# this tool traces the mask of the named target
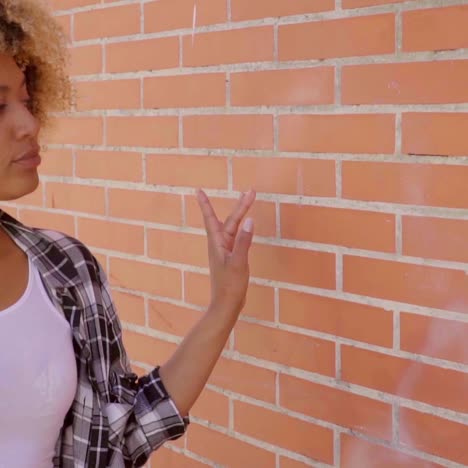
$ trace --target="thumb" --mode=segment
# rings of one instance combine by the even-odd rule
[[[254,222],[252,218],[247,218],[244,223],[242,228],[238,234],[235,243],[232,256],[235,262],[244,263],[248,263],[248,255],[250,247],[252,243],[254,232]]]

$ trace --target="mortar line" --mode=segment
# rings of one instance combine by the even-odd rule
[[[400,438],[400,407],[398,403],[394,403],[392,406],[392,444],[396,447],[398,447]]]
[[[401,351],[401,314],[399,309],[395,309],[393,312],[393,349],[396,353],[397,352]]]
[[[319,20],[362,16],[368,16],[385,13],[393,13],[400,11],[424,10],[444,6],[459,6],[461,1],[463,2],[467,0],[416,0],[410,1],[408,0],[401,5],[393,4],[375,5],[344,9],[340,7],[321,12],[307,13],[286,16],[280,19],[286,24],[291,21],[297,22],[321,21]],[[61,16],[74,13],[80,13],[90,11],[107,9],[134,4],[134,0],[123,0],[110,3],[101,3],[59,10],[54,11],[54,16]],[[228,1],[228,24],[238,24],[261,23],[261,20],[251,20],[232,22],[231,14],[230,1]],[[275,21],[276,17],[267,17],[266,20]],[[342,0],[335,0],[339,6]],[[144,4],[149,2],[144,0]]]

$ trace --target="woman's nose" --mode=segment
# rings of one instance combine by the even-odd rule
[[[20,104],[19,104],[16,112],[15,125],[14,127],[16,139],[21,140],[23,139],[36,138],[38,134],[40,126],[37,118],[33,115],[29,109]]]

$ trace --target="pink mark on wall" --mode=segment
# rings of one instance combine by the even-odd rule
[[[194,45],[195,33],[197,18],[197,6],[195,2],[193,10],[192,33],[192,46]]]

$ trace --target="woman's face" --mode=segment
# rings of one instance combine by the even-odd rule
[[[37,171],[40,161],[38,141],[39,123],[29,110],[29,97],[24,75],[11,57],[0,52],[0,200],[14,200],[32,192],[37,188],[39,180]]]

